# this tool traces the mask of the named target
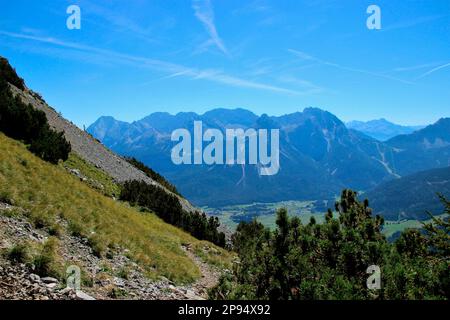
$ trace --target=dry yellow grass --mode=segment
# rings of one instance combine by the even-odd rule
[[[59,218],[66,220],[72,230],[89,239],[93,246],[100,250],[109,247],[113,248],[118,246],[129,250],[129,256],[144,268],[151,278],[164,276],[178,283],[191,282],[200,276],[200,272],[194,262],[187,257],[181,248],[181,244],[190,244],[196,247],[207,245],[213,247],[211,243],[201,242],[177,228],[167,224],[153,214],[144,214],[124,203],[116,201],[101,194],[70,174],[61,166],[52,165],[43,161],[27,151],[26,147],[21,143],[11,139],[0,133],[0,197],[11,199],[15,205],[21,207],[27,211],[31,221],[47,227],[58,223]],[[231,257],[227,252],[216,247],[219,252],[219,258],[226,262]]]

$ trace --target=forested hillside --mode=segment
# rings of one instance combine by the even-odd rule
[[[442,205],[439,198],[439,193],[448,197],[450,194],[450,167],[441,168],[424,171],[386,182],[362,195],[362,196],[371,199],[372,207],[375,213],[382,215],[388,220],[398,221],[396,220],[410,219],[425,220],[429,218],[427,211],[435,215],[440,214],[442,210]]]

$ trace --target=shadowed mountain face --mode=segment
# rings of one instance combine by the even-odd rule
[[[384,119],[378,119],[365,122],[359,121],[352,121],[345,124],[349,129],[353,129],[361,132],[380,141],[385,141],[398,135],[403,134],[409,134],[421,129],[425,126],[403,126],[395,124]]]
[[[370,199],[370,205],[376,214],[382,214],[387,220],[416,219],[421,220],[428,219],[427,211],[433,214],[440,214],[443,210],[441,201],[439,200],[438,193],[448,197],[450,193],[450,166],[445,168],[433,169],[416,173],[411,175],[389,181],[381,184],[374,189],[361,196],[361,198],[366,198]]]
[[[380,142],[358,131],[348,129],[345,124],[331,113],[315,108],[308,108],[303,111],[278,117],[264,115],[258,116],[244,109],[215,109],[202,115],[194,113],[180,113],[176,115],[165,113],[155,113],[139,121],[128,123],[117,121],[110,117],[102,117],[87,129],[90,133],[118,153],[136,157],[164,175],[175,184],[181,193],[196,204],[214,207],[231,204],[238,204],[254,202],[275,202],[285,200],[315,200],[332,199],[345,187],[360,190],[367,190],[375,187],[382,182],[396,178],[403,173],[413,171],[414,164],[406,166],[413,149],[423,142],[422,138],[413,139],[405,150],[400,147],[408,142],[393,139],[387,143]],[[179,128],[188,129],[192,134],[193,122],[201,119],[204,128],[217,128],[223,132],[228,128],[276,128],[280,129],[280,170],[275,176],[259,176],[257,165],[174,165],[170,158],[171,150],[175,143],[170,140],[172,131]],[[440,163],[424,155],[424,159],[418,160],[417,166],[430,168],[442,166]],[[446,148],[446,141],[450,139],[428,137],[428,141],[437,148]],[[423,152],[428,153],[432,148],[425,148]]]

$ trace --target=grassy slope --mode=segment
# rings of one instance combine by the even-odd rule
[[[75,169],[79,171],[83,176],[87,178],[86,183],[103,194],[109,197],[118,197],[120,193],[120,188],[108,174],[92,165],[88,163],[73,152],[69,155],[69,159],[62,163],[63,166],[69,169]]]
[[[31,221],[48,226],[55,224],[61,218],[67,221],[72,230],[76,230],[83,236],[89,238],[94,245],[104,249],[119,246],[129,250],[131,258],[144,267],[150,277],[164,276],[177,282],[191,282],[201,275],[195,263],[187,257],[180,247],[184,244],[192,244],[195,249],[206,245],[213,247],[210,243],[201,242],[182,231],[165,223],[153,214],[142,214],[137,209],[129,207],[126,203],[122,203],[106,197],[67,172],[62,166],[54,166],[43,161],[28,152],[24,145],[7,137],[0,133],[0,192],[2,196],[13,200],[15,205],[21,207],[26,210]],[[216,248],[219,252],[216,260],[228,260],[228,254],[224,251]]]

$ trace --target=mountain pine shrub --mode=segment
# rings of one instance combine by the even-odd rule
[[[275,231],[271,231],[258,222],[240,223],[232,239],[234,248],[239,256],[239,263],[234,265],[233,272],[222,277],[218,285],[209,292],[212,299],[265,299],[282,300],[354,299],[450,299],[450,230],[449,225],[450,203],[442,197],[445,208],[446,218],[433,218],[433,222],[425,224],[422,230],[406,230],[395,243],[389,243],[381,232],[384,219],[378,216],[373,217],[368,201],[359,202],[354,191],[344,190],[335,207],[338,217],[334,217],[335,212],[327,211],[324,224],[318,224],[313,221],[303,225],[299,218],[289,218],[285,209],[280,209],[277,213],[277,227]],[[372,290],[367,288],[367,268],[373,264],[381,268],[381,290]]]

